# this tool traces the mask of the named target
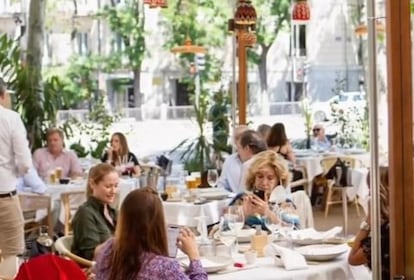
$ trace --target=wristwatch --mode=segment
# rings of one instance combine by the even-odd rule
[[[365,221],[363,221],[360,226],[360,230],[369,231],[370,231],[370,225]]]

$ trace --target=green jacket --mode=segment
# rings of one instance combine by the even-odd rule
[[[84,204],[79,207],[72,221],[73,236],[74,236],[72,248],[72,253],[92,261],[94,255],[94,251],[97,246],[113,236],[115,229],[117,214],[115,209],[109,207],[109,213],[114,223],[114,226],[104,217],[104,204],[94,197],[90,197]]]

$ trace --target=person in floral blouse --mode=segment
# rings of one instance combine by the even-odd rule
[[[96,280],[107,280],[162,279],[177,280],[182,279],[203,280],[208,279],[207,274],[202,267],[194,234],[188,228],[182,228],[177,239],[177,246],[190,258],[190,264],[188,270],[184,271],[177,260],[168,256],[167,231],[162,204],[157,192],[150,188],[142,188],[130,192],[125,199],[122,204],[115,234],[115,237],[107,241],[103,246],[97,257],[95,269]]]

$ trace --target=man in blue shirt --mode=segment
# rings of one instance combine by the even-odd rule
[[[313,141],[312,145],[318,150],[325,151],[330,149],[331,147],[331,143],[325,134],[325,130],[323,126],[320,124],[316,124],[313,128]]]

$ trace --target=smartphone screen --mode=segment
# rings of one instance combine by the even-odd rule
[[[169,257],[174,258],[176,257],[178,248],[177,247],[177,240],[180,230],[180,228],[176,226],[172,226],[170,225],[169,224],[167,233],[168,243],[168,251]]]
[[[265,200],[265,192],[262,190],[255,189],[253,193],[257,196],[263,200]]]

